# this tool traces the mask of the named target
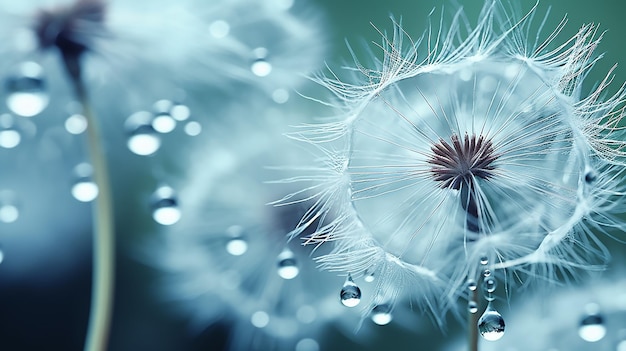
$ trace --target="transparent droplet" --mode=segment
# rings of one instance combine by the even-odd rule
[[[264,77],[269,75],[272,70],[272,65],[268,62],[267,57],[268,52],[266,48],[261,47],[254,49],[253,53],[255,57],[250,67],[253,74],[260,77]]]
[[[473,279],[468,279],[467,282],[467,286],[470,291],[475,291],[477,288],[477,284],[475,280]]]
[[[65,122],[65,129],[70,133],[76,135],[83,133],[87,128],[87,122],[86,118],[82,115],[78,114],[74,114],[67,118]]]
[[[360,303],[361,299],[361,291],[359,287],[355,284],[350,274],[349,274],[340,292],[340,296],[341,302],[344,306],[349,307],[355,307]]]
[[[594,183],[597,178],[597,174],[594,169],[588,168],[585,172],[585,182],[589,184]]]
[[[490,303],[485,311],[478,321],[478,328],[479,332],[484,339],[491,341],[495,341],[500,339],[504,335],[505,327],[505,322],[500,313],[493,309]]]
[[[229,240],[226,245],[226,249],[228,253],[234,256],[238,256],[242,255],[247,251],[248,247],[248,245],[246,241],[240,238],[234,238],[230,240]]]
[[[11,204],[4,204],[0,205],[0,221],[6,223],[12,223],[16,221],[19,217],[19,210],[15,205]]]
[[[587,315],[581,320],[580,325],[578,331],[579,336],[584,340],[588,342],[596,342],[604,338],[607,331],[605,326],[603,317],[599,314],[594,313]]]
[[[152,126],[154,130],[160,133],[166,134],[171,132],[175,129],[176,125],[176,120],[168,113],[159,113],[153,118],[152,122]]]
[[[192,136],[196,136],[200,134],[202,130],[202,127],[200,123],[196,121],[190,121],[185,124],[184,130],[187,135]]]
[[[375,279],[374,273],[372,272],[367,273],[367,271],[364,277],[364,281],[368,283],[370,283],[374,281]]]
[[[381,304],[374,307],[370,313],[370,317],[373,322],[378,325],[386,325],[390,323],[392,319],[391,311],[391,307],[387,304]]]
[[[251,322],[254,326],[258,328],[262,328],[266,327],[269,323],[270,319],[269,315],[264,311],[257,311],[252,314],[251,318]]]
[[[490,275],[492,274],[491,270],[487,269],[486,268],[483,272],[483,276],[486,277],[492,276]]]
[[[170,111],[173,106],[174,105],[172,101],[166,99],[162,99],[157,101],[153,104],[153,109],[156,114],[163,113],[170,113]]]
[[[487,256],[482,256],[480,259],[480,264],[483,265],[487,265],[489,261]]]
[[[478,310],[478,305],[476,301],[470,300],[468,303],[468,311],[473,314],[477,312]]]
[[[158,223],[164,225],[172,225],[178,222],[181,217],[181,212],[178,206],[178,201],[174,190],[168,186],[160,186],[153,195],[152,206],[152,215],[154,220]]]
[[[287,280],[295,278],[299,273],[299,268],[294,254],[290,249],[285,249],[277,256],[277,271],[280,277]]]
[[[161,140],[152,125],[153,115],[146,111],[140,111],[129,116],[125,123],[125,128],[128,134],[127,146],[134,154],[145,156],[153,154],[160,148]]]
[[[177,104],[172,107],[170,111],[170,114],[175,120],[180,121],[188,120],[191,115],[191,113],[189,107],[185,105],[181,104]]]
[[[16,127],[15,118],[9,113],[0,115],[0,147],[10,149],[15,147],[19,145],[21,141],[22,137],[21,133]]]
[[[483,287],[484,291],[488,293],[492,293],[495,292],[497,286],[497,282],[494,277],[490,276],[488,276],[484,278],[483,283]]]
[[[320,347],[317,341],[313,339],[309,338],[304,338],[304,339],[299,340],[295,347],[295,351],[319,351]]]
[[[93,169],[91,165],[87,163],[80,163],[74,168],[74,172],[76,176],[76,180],[72,186],[71,191],[72,196],[77,200],[83,202],[90,202],[96,199],[99,193],[99,189],[96,183],[92,180]]]
[[[16,114],[26,117],[32,117],[42,112],[47,106],[49,101],[49,97],[46,91],[46,85],[42,67],[38,64],[34,62],[24,62],[19,66],[14,74],[7,78],[6,83],[6,88],[7,92],[6,101],[8,108]]]

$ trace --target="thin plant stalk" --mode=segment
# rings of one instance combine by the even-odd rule
[[[95,115],[89,102],[87,91],[82,79],[80,66],[77,59],[65,57],[65,63],[78,100],[82,104],[83,114],[87,121],[87,138],[89,153],[93,168],[93,179],[98,189],[98,194],[93,209],[93,263],[91,303],[88,328],[84,347],[84,351],[105,351],[107,347],[111,321],[114,284],[114,269],[115,247],[113,204],[107,163]]]
[[[468,325],[469,329],[468,340],[468,351],[478,351],[478,322],[479,316],[478,312],[472,313],[468,310]],[[478,301],[478,289],[476,289],[471,292],[470,296],[471,300],[469,301]]]

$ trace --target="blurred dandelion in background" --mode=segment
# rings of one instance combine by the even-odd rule
[[[375,295],[370,304],[373,319],[382,301],[392,306],[397,299],[413,298],[442,324],[445,311],[460,313],[458,299],[468,299],[471,328],[488,340],[499,340],[505,331],[505,321],[492,303],[499,280],[509,295],[513,286],[557,280],[560,273],[577,275],[577,269],[597,267],[608,259],[608,252],[595,233],[625,228],[618,215],[623,212],[624,134],[619,127],[625,95],[622,87],[613,96],[605,92],[612,80],[612,72],[588,94],[583,93],[582,82],[598,59],[592,55],[601,38],[594,25],[583,25],[573,38],[560,39],[566,20],[550,31],[544,28],[545,21],[535,7],[521,17],[498,1],[486,1],[476,26],[470,28],[462,10],[456,13],[449,25],[431,26],[423,36],[413,40],[398,22],[378,46],[385,56],[370,67],[356,61],[354,80],[340,79],[337,72],[317,80],[334,94],[338,117],[331,121],[303,126],[290,135],[317,150],[319,167],[300,179],[315,183],[282,199],[282,205],[298,204],[301,198],[312,204],[291,235],[319,248],[332,244],[332,252],[316,257],[323,269],[359,277],[373,272],[379,277]]]

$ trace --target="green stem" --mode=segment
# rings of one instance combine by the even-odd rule
[[[89,321],[84,351],[105,351],[107,347],[111,321],[114,283],[114,261],[115,255],[113,205],[107,163],[101,143],[101,139],[96,118],[89,102],[86,89],[82,80],[78,63],[66,58],[65,62],[73,85],[75,89],[77,98],[83,107],[83,114],[87,121],[87,137],[89,153],[93,168],[93,179],[98,188],[98,194],[93,210],[93,265],[91,303]]]
[[[468,311],[468,325],[469,329],[468,340],[468,351],[478,351],[478,326],[479,312],[473,313]],[[478,288],[471,292],[471,301],[478,301]]]

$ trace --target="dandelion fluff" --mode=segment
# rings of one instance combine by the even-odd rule
[[[624,226],[617,218],[622,187],[624,135],[617,126],[622,116],[623,88],[608,97],[605,91],[611,80],[610,76],[584,97],[581,83],[597,59],[592,55],[601,37],[594,25],[583,25],[576,35],[560,46],[557,42],[565,22],[535,44],[528,39],[537,7],[518,19],[511,17],[499,2],[487,1],[475,28],[467,29],[462,11],[458,12],[447,29],[431,29],[415,42],[397,23],[392,36],[384,36],[380,47],[385,57],[372,69],[357,63],[355,82],[340,81],[335,74],[318,80],[335,94],[340,115],[335,121],[305,126],[291,136],[310,145],[320,154],[318,171],[309,179],[316,194],[314,203],[291,236],[303,236],[305,243],[319,246],[332,241],[333,251],[317,258],[323,268],[333,271],[359,273],[384,268],[378,283],[396,296],[408,296],[413,289],[431,287],[417,299],[438,313],[460,294],[467,278],[476,279],[486,267],[502,277],[555,279],[556,273],[604,261],[609,255],[591,230]],[[435,293],[443,281],[447,292],[442,300]],[[291,194],[284,203],[297,203],[298,194]]]

